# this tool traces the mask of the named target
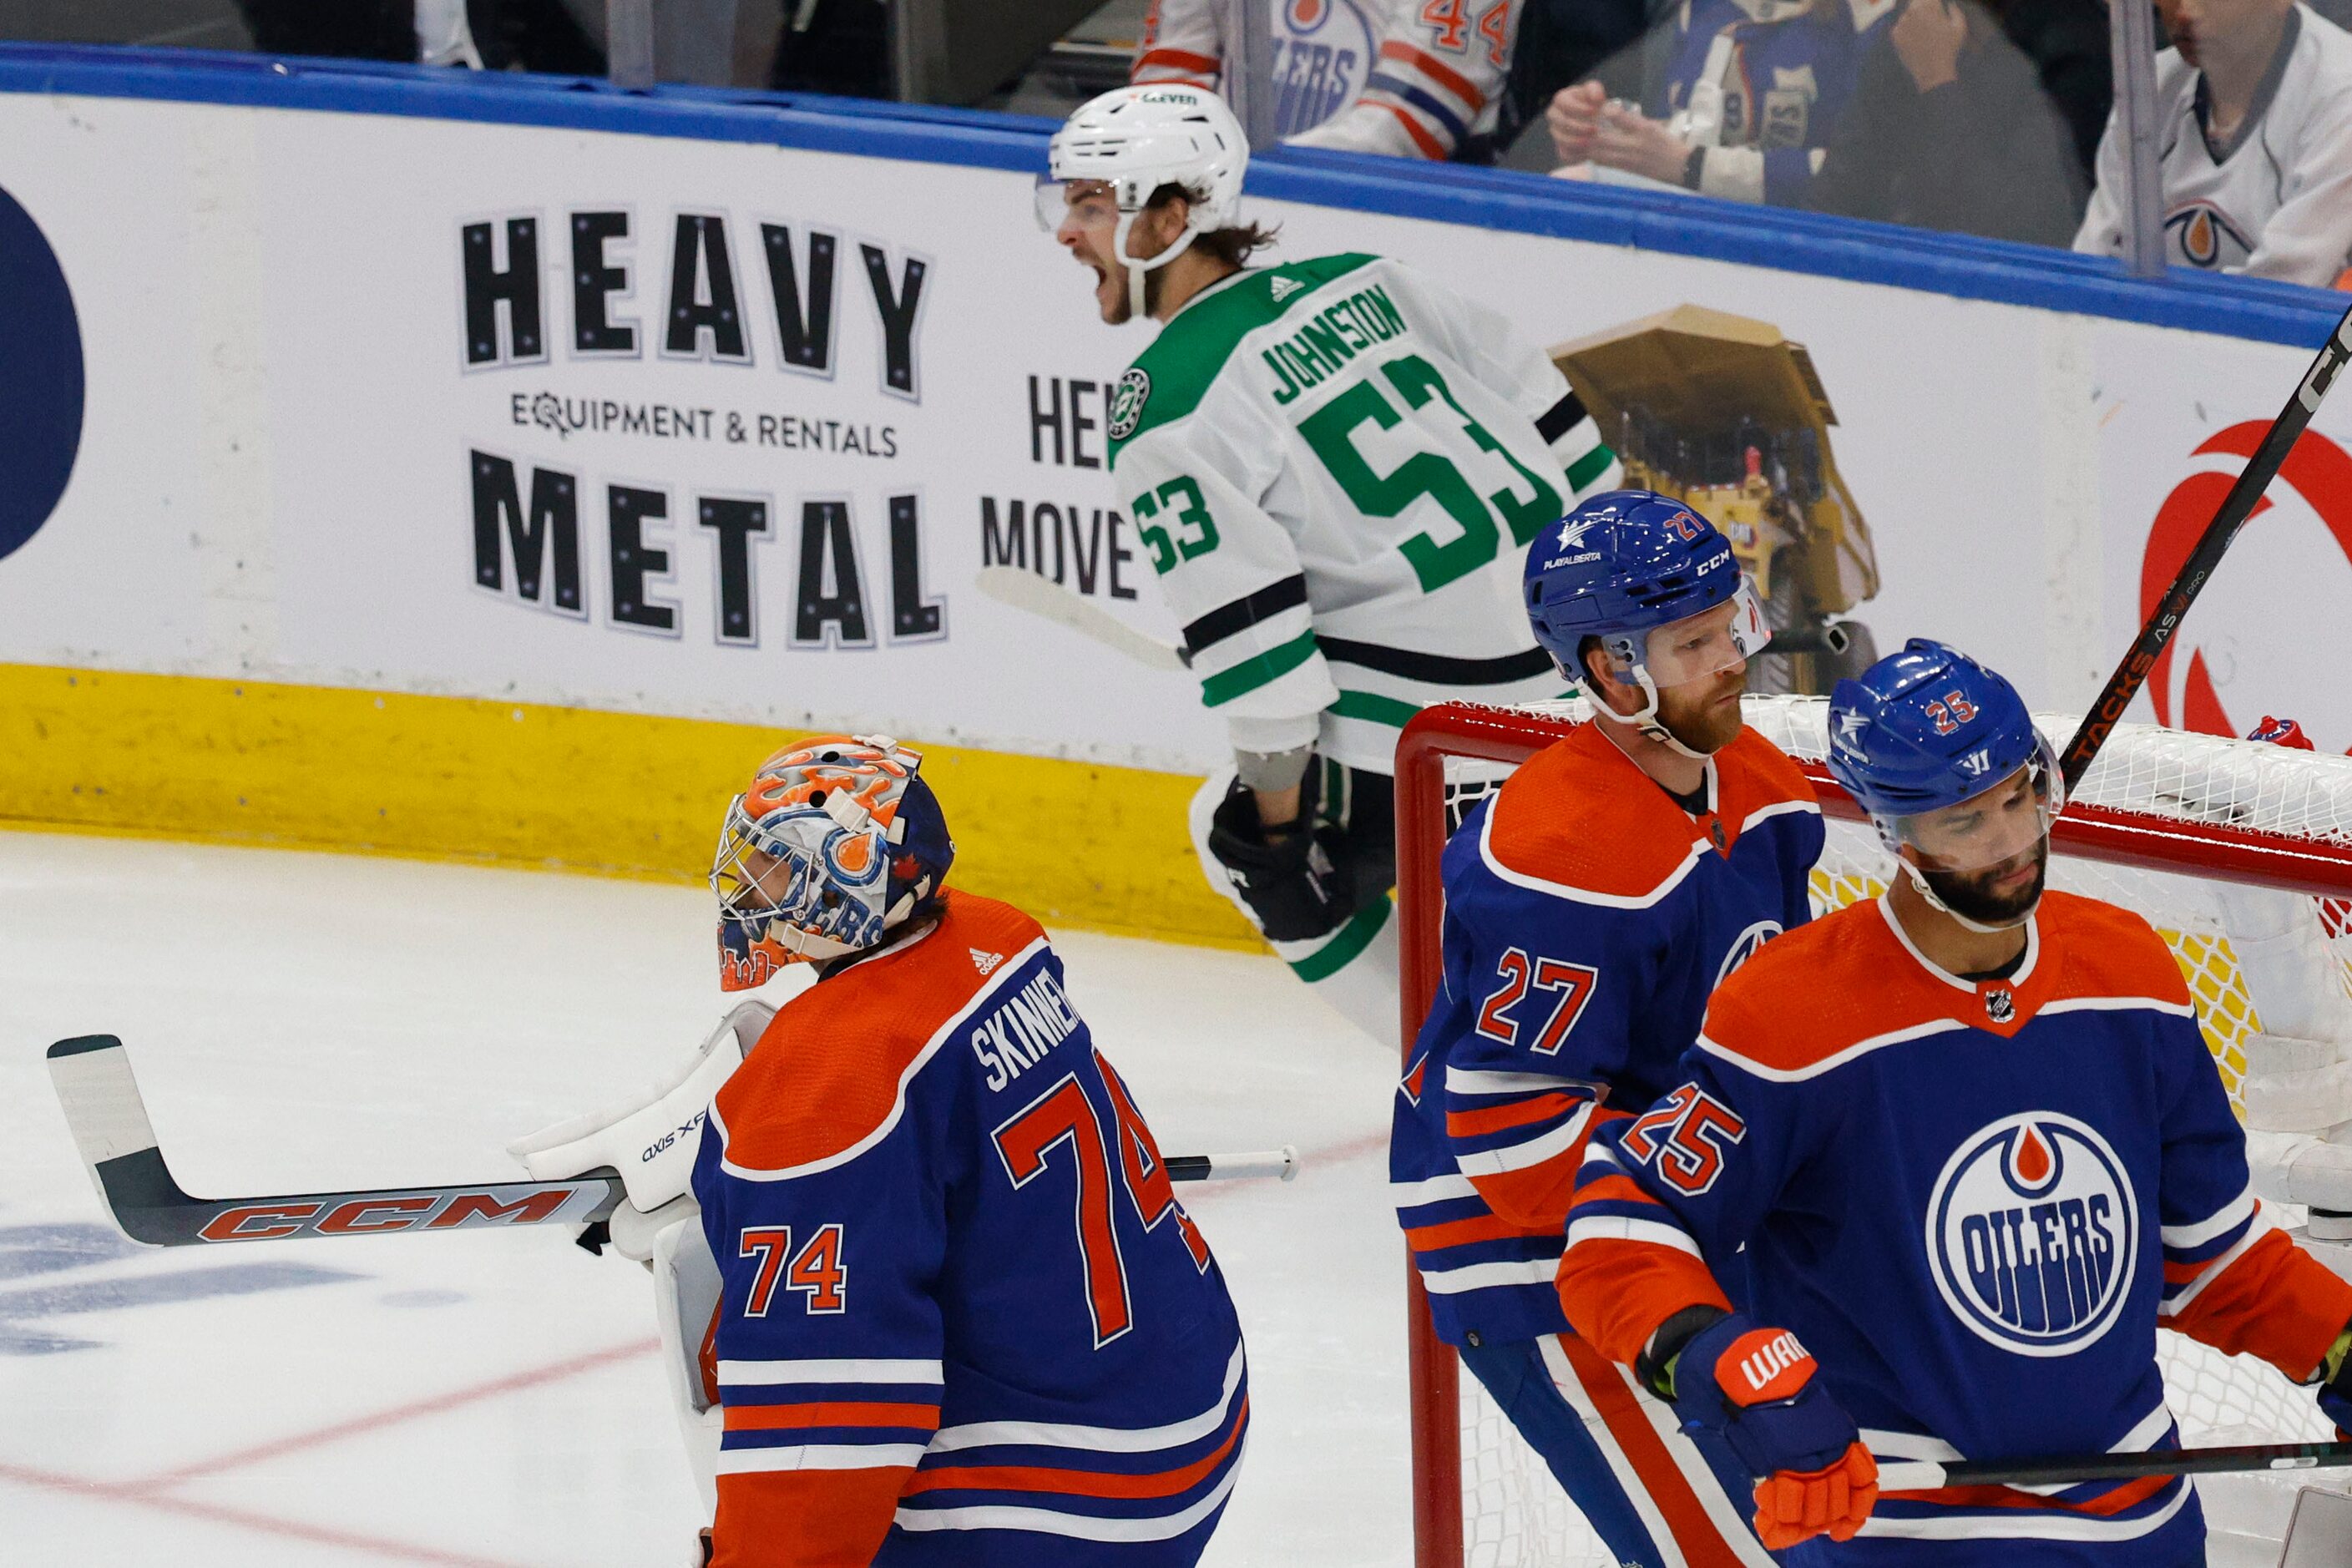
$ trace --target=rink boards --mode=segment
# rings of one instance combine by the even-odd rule
[[[0,48],[0,264],[41,327],[0,352],[0,379],[53,388],[0,468],[0,817],[109,830],[347,847],[677,878],[700,871],[719,799],[782,733],[881,728],[930,747],[972,883],[1063,921],[1229,942],[1245,934],[1192,864],[1181,808],[1223,740],[1183,672],[1146,667],[974,591],[983,565],[1034,570],[1148,635],[1174,640],[1126,500],[1104,466],[1108,389],[1146,336],[1096,321],[1083,273],[1034,226],[1030,192],[1048,127],[1032,120],[680,90],[645,95],[374,68]],[[2126,641],[2160,566],[2283,400],[2333,314],[2327,296],[2240,280],[2126,281],[2105,265],[1997,245],[1506,175],[1275,153],[1253,171],[1256,216],[1283,226],[1282,257],[1372,249],[1425,267],[1552,345],[1688,303],[1768,321],[1807,348],[1834,416],[1834,456],[1869,525],[1882,585],[1852,613],[1886,647],[1927,634],[1993,655],[2043,707],[2084,701]],[[2207,596],[2139,716],[2237,727],[2291,708],[2325,746],[2352,744],[2352,688],[2307,679],[2352,655],[2352,404],[2329,407]]]

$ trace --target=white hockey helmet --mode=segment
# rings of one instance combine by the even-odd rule
[[[1038,184],[1038,220],[1050,233],[1064,218],[1069,182],[1101,182],[1108,187],[1118,214],[1112,253],[1127,270],[1130,310],[1144,314],[1144,275],[1181,256],[1198,234],[1227,226],[1235,221],[1248,154],[1246,136],[1231,109],[1213,91],[1178,83],[1124,86],[1100,95],[1076,110],[1049,142],[1049,174]],[[1191,197],[1184,232],[1162,252],[1150,258],[1135,258],[1127,248],[1131,227],[1155,192],[1168,184],[1182,186]]]

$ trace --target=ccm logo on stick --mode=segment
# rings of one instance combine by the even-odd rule
[[[546,1221],[587,1188],[562,1188],[534,1192],[505,1202],[503,1188],[457,1194],[444,1203],[441,1194],[431,1193],[372,1194],[353,1197],[329,1208],[326,1203],[311,1201],[245,1205],[222,1211],[197,1233],[208,1242],[278,1239],[306,1234],[345,1235]]]

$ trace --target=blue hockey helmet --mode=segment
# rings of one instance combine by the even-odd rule
[[[1535,637],[1567,677],[1581,685],[1589,680],[1579,654],[1584,638],[1594,636],[1623,678],[1644,692],[1645,709],[1632,718],[1647,732],[1687,752],[1656,723],[1657,690],[1715,675],[1759,653],[1770,636],[1729,542],[1712,523],[1682,502],[1650,490],[1626,489],[1596,494],[1540,531],[1529,549],[1522,583]]]
[[[1891,853],[1910,846],[1924,869],[1965,873],[2005,861],[2042,837],[2063,805],[2063,784],[2054,750],[2038,730],[2018,692],[2002,676],[1962,653],[1930,639],[1915,638],[1856,679],[1841,679],[1830,700],[1828,766],[1833,777],[1867,811]],[[2023,773],[2029,792],[1971,812],[1950,811],[2009,783]]]

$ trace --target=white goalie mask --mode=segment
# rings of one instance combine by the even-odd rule
[[[1114,223],[1112,253],[1126,270],[1129,308],[1136,317],[1145,315],[1144,277],[1184,252],[1198,235],[1235,224],[1248,153],[1245,133],[1229,107],[1212,91],[1181,84],[1125,86],[1097,97],[1075,110],[1049,142],[1049,173],[1039,181],[1035,198],[1039,224],[1050,233],[1089,200],[1100,205],[1102,220]],[[1150,258],[1136,258],[1128,247],[1133,226],[1156,191],[1168,184],[1181,185],[1190,196],[1184,232],[1161,252]]]

